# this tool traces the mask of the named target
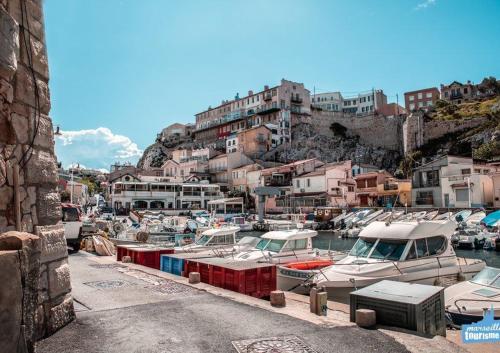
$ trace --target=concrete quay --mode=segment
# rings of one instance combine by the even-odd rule
[[[328,317],[310,314],[308,297],[286,292],[286,307],[272,307],[269,302],[201,283],[189,284],[188,279],[134,264],[117,262],[111,257],[99,257],[81,252],[69,257],[73,294],[77,319],[52,336],[37,343],[37,353],[62,352],[251,352],[274,348],[273,352],[415,352],[468,352],[463,348],[443,337],[425,338],[406,332],[380,328],[372,330],[361,329],[349,321],[349,309],[347,305],[332,302],[328,302]]]

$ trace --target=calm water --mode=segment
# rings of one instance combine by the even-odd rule
[[[342,239],[340,236],[330,232],[317,232],[319,233],[317,237],[313,238],[313,247],[320,249],[327,249],[343,251],[350,250],[357,239]],[[461,250],[457,249],[456,251],[457,255],[461,257],[482,259],[490,266],[500,268],[500,252],[480,250]],[[256,232],[246,232],[238,234],[241,236],[259,236],[264,233]]]

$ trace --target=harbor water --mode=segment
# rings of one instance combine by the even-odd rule
[[[338,233],[328,232],[323,232],[319,231],[318,236],[313,238],[313,248],[341,251],[349,251],[355,243],[357,239],[349,238],[350,239],[341,238]],[[478,250],[466,250],[456,249],[457,256],[468,258],[481,259],[485,261],[488,266],[500,268],[500,252],[494,251],[488,251],[480,249]],[[252,231],[252,232],[243,232],[238,233],[238,237],[247,236],[259,236],[264,233]]]

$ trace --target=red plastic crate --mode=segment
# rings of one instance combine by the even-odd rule
[[[138,247],[134,248],[129,248],[126,255],[130,256],[133,263],[156,269],[160,269],[160,256],[166,254],[174,254],[174,248],[161,248]]]
[[[216,258],[210,258],[208,259],[195,259],[185,260],[184,269],[184,274],[187,278],[190,272],[199,272],[201,282],[209,284],[218,287],[260,298],[270,296],[271,291],[276,290],[276,267],[272,264],[266,264],[243,261],[238,261]]]

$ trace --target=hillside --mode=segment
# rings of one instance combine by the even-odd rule
[[[186,148],[201,147],[190,138],[186,137],[181,139],[177,138],[166,141],[161,141],[157,139],[153,144],[147,147],[144,151],[142,156],[139,160],[137,164],[138,168],[148,169],[153,168],[157,168],[162,166],[166,160],[171,159],[172,155],[172,151],[178,148]]]

